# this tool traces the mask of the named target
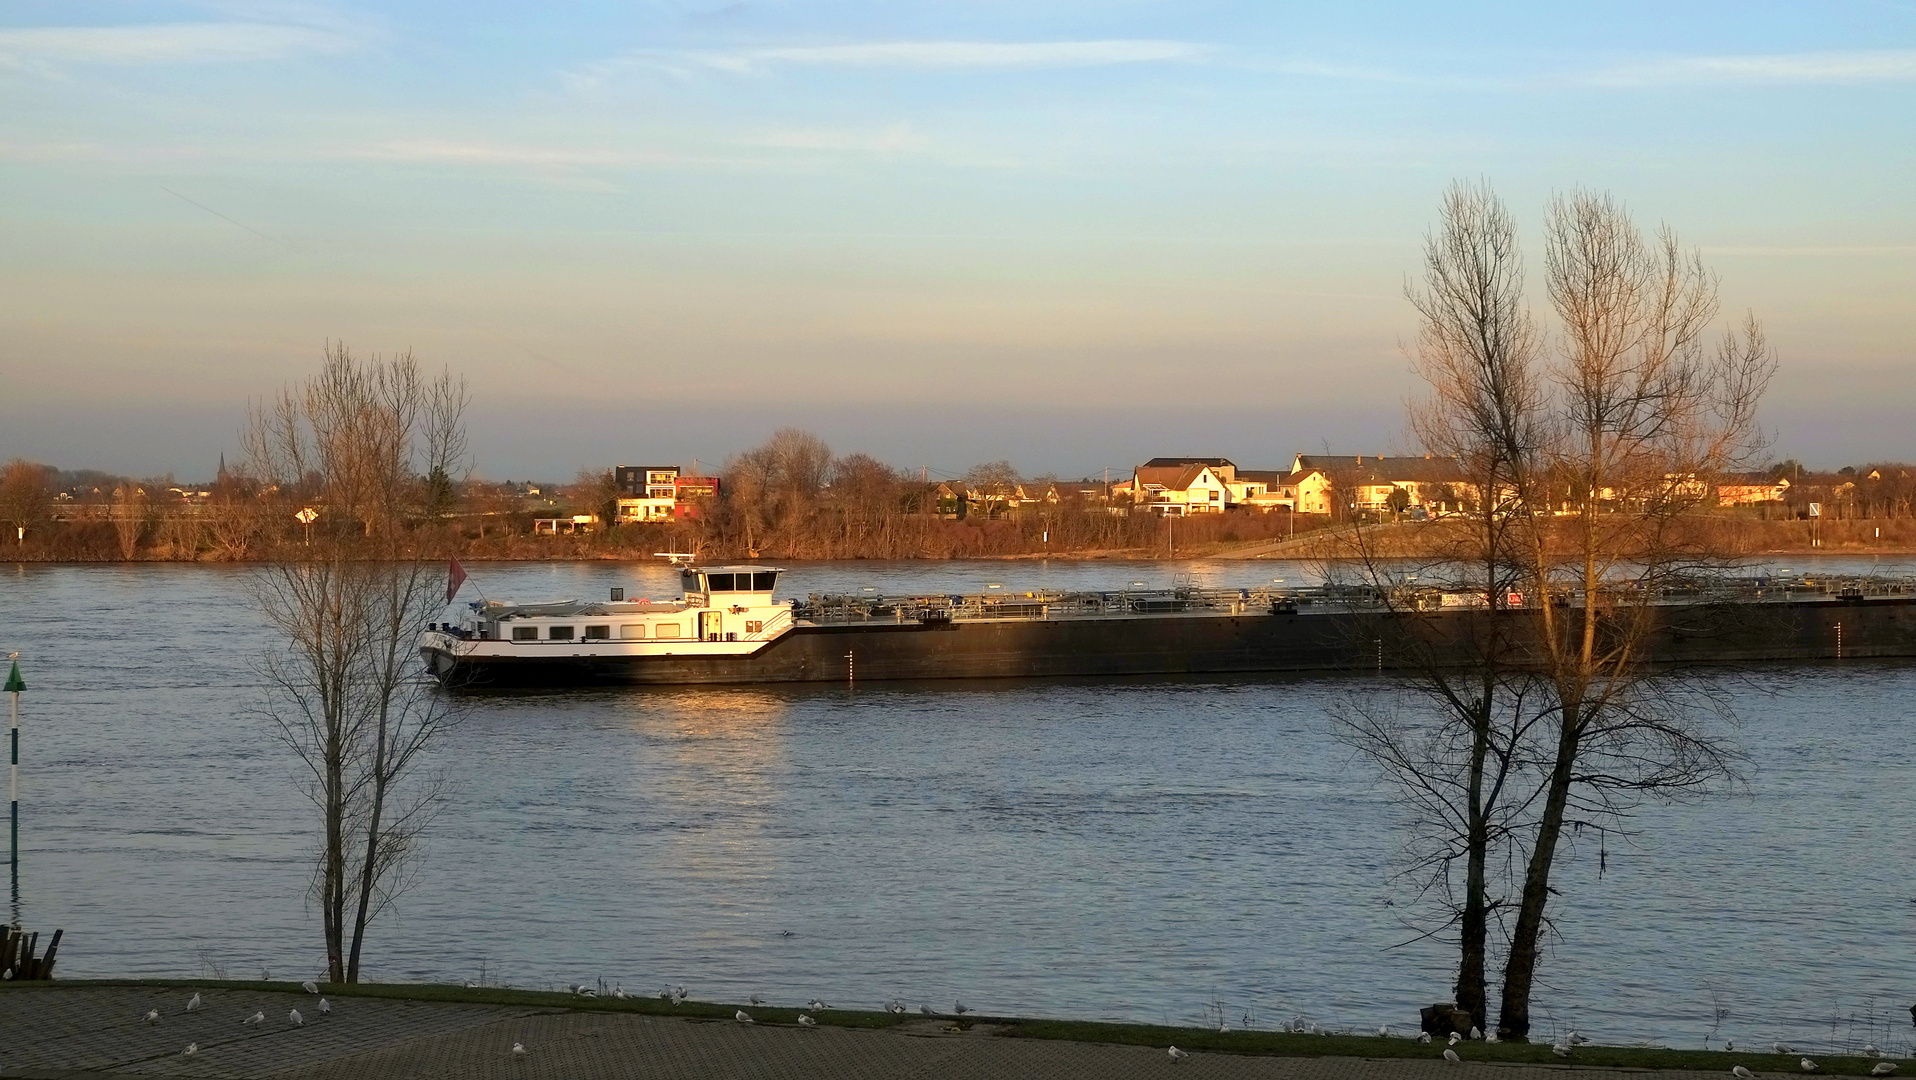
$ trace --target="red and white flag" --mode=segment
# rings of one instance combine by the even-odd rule
[[[446,595],[446,600],[449,604],[453,599],[468,576],[457,559],[453,558],[450,563],[449,572],[449,578]]]

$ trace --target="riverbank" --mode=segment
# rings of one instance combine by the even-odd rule
[[[491,987],[358,984],[305,993],[296,984],[205,980],[112,980],[0,986],[0,1063],[7,1076],[162,1074],[183,1076],[332,1078],[432,1075],[535,1077],[913,1076],[926,1078],[1007,1075],[1058,1077],[1185,1075],[1331,1080],[1540,1079],[1571,1069],[1594,1080],[1650,1069],[1678,1076],[1720,1077],[1739,1064],[1760,1074],[1800,1074],[1796,1054],[1711,1052],[1586,1044],[1559,1058],[1548,1045],[1464,1041],[1456,1065],[1442,1059],[1442,1042],[1418,1043],[1413,1023],[1397,1034],[1308,1034],[963,1015],[828,1008],[813,1010],[734,1003],[603,997]],[[1876,1058],[1824,1055],[1808,1047],[1822,1073],[1868,1076]],[[1174,1062],[1167,1049],[1174,1044],[1190,1056]],[[186,1011],[193,994],[202,1007]]]

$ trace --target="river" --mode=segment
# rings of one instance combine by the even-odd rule
[[[1451,949],[1418,937],[1425,913],[1398,882],[1398,812],[1370,769],[1333,738],[1326,708],[1344,696],[1388,689],[1358,680],[1295,678],[625,690],[484,696],[429,760],[450,785],[408,889],[374,926],[367,967],[371,978],[554,985],[605,978],[638,993],[681,982],[697,997],[874,1006],[890,998],[1007,1014],[1273,1026],[1297,1014],[1335,1027],[1415,1029],[1417,1007],[1448,996]],[[21,888],[12,913],[33,929],[65,928],[60,974],[306,978],[324,968],[316,911],[306,897],[316,837],[294,763],[257,714],[262,625],[247,601],[245,568],[188,565],[0,566],[0,652],[19,650],[24,670]],[[1562,892],[1535,1008],[1540,1035],[1573,1025],[1600,1041],[1698,1046],[1704,1038],[1909,1048],[1916,983],[1916,665],[1841,664],[1727,677],[1749,766],[1739,789],[1697,802],[1645,808],[1628,839],[1580,839],[1555,878]],[[1210,586],[1308,580],[1307,566],[1281,563],[958,562],[795,565],[779,593],[1162,586],[1181,573]],[[475,564],[470,585],[497,599],[672,593],[673,574],[658,564]],[[1797,559],[1793,568],[1868,569],[1868,565]]]

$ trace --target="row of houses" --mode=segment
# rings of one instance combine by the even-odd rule
[[[616,518],[619,523],[641,523],[697,518],[701,501],[718,497],[721,485],[720,477],[684,473],[679,466],[621,466],[614,468],[614,483],[620,493],[616,501]]]

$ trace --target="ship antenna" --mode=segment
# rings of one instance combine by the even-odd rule
[[[654,556],[667,558],[670,564],[675,566],[688,565],[697,557],[694,553],[656,552]]]

